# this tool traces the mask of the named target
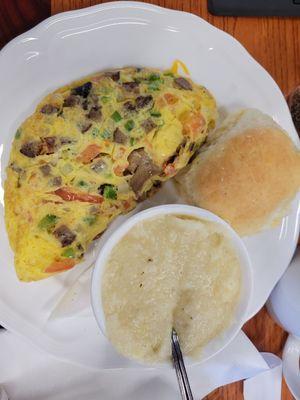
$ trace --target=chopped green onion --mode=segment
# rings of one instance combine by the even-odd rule
[[[99,128],[95,127],[93,127],[91,133],[93,137],[98,137],[100,136],[100,132]]]
[[[165,123],[163,119],[159,119],[159,121],[158,119],[156,123],[158,127],[161,127],[165,125]]]
[[[103,196],[108,199],[117,199],[117,191],[115,186],[111,185],[106,185],[103,192]]]
[[[81,180],[78,182],[78,186],[84,187],[89,185],[85,182],[86,181]]]
[[[21,135],[21,131],[22,130],[18,129],[15,134],[15,139],[19,139]]]
[[[154,117],[161,117],[161,113],[158,111],[153,111],[155,110],[151,111],[150,110],[150,115]]]
[[[111,116],[112,119],[116,122],[118,122],[122,120],[122,118],[119,112],[117,111],[115,111]]]
[[[151,82],[148,86],[148,89],[152,91],[157,91],[159,90],[159,86],[160,82],[158,81],[153,81],[155,82]]]
[[[87,216],[83,218],[83,221],[89,225],[89,226],[93,225],[96,221],[97,217],[96,215],[89,215],[91,216]]]
[[[101,136],[103,139],[107,139],[111,137],[111,135],[110,131],[109,131],[105,129],[101,134]]]
[[[175,75],[171,72],[165,72],[164,75],[165,76],[175,77],[173,76]]]
[[[136,141],[136,139],[132,137],[130,139],[130,145],[133,146],[135,145]]]
[[[150,81],[151,82],[156,81],[161,79],[159,74],[156,74],[154,73],[152,74],[148,77],[149,82]]]
[[[41,219],[38,225],[38,226],[40,229],[44,229],[48,231],[49,232],[56,224],[59,219],[60,218],[55,215],[51,214],[47,214],[46,216]]]
[[[106,96],[102,96],[101,99],[101,100],[105,105],[110,99],[110,97]]]
[[[133,120],[128,120],[125,124],[125,126],[124,124],[126,130],[129,131],[131,131],[134,127],[135,125]]]
[[[70,247],[66,249],[60,254],[64,257],[69,258],[75,258],[75,253],[73,248],[71,247]]]

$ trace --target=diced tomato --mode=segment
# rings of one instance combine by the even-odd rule
[[[77,160],[83,163],[83,164],[87,164],[91,162],[93,159],[99,155],[101,151],[101,147],[99,145],[95,144],[90,144],[78,155]]]
[[[127,210],[131,207],[131,203],[127,200],[123,200],[122,203],[123,206],[125,210]]]
[[[118,166],[114,167],[114,173],[118,176],[123,176],[123,173],[126,168],[126,166],[116,165]]]
[[[105,146],[106,147],[110,147],[111,143],[112,142],[108,140],[104,140],[104,142],[103,142]]]
[[[99,195],[92,195],[87,193],[81,192],[73,192],[70,188],[66,187],[62,187],[52,192],[52,193],[60,197],[65,201],[76,201],[92,203],[102,203],[103,201],[103,197]]]
[[[172,164],[167,164],[164,169],[165,174],[168,176],[175,174],[176,170],[175,166]]]
[[[201,133],[199,132],[204,128],[205,124],[205,120],[201,113],[202,112],[193,112],[188,114],[183,123],[183,133],[193,138],[195,137],[197,133]]]
[[[174,95],[171,93],[166,93],[165,92],[164,97],[166,101],[169,105],[172,105],[178,102],[178,97]]]
[[[68,270],[75,266],[76,262],[75,260],[71,259],[67,259],[65,260],[55,261],[47,267],[46,268],[44,272],[49,273],[53,273]]]

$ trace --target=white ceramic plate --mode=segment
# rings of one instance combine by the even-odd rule
[[[46,93],[77,78],[105,68],[137,65],[164,68],[170,67],[175,58],[183,60],[187,65],[194,80],[205,85],[215,96],[220,107],[230,111],[243,107],[256,107],[269,114],[284,128],[289,132],[295,143],[299,143],[286,103],[278,87],[267,73],[245,50],[235,39],[193,15],[135,2],[115,2],[57,15],[48,19],[33,29],[10,42],[0,53],[0,86],[2,95],[0,101],[0,124],[1,128],[0,147],[1,160],[0,227],[1,262],[0,275],[0,323],[26,338],[51,353],[63,358],[98,368],[117,368],[123,366],[130,367],[131,363],[115,354],[99,331],[93,317],[89,301],[90,269],[84,272],[96,255],[101,242],[89,254],[84,264],[60,276],[34,283],[20,283],[16,278],[13,267],[13,254],[9,247],[3,219],[3,184],[12,138],[19,124],[28,116]],[[289,216],[284,219],[279,227],[244,239],[254,267],[254,294],[249,314],[249,318],[261,308],[275,284],[286,268],[294,251],[299,227],[299,196],[291,206]],[[143,204],[144,208],[154,205],[180,202],[169,183],[154,199]],[[122,218],[114,222],[107,234],[122,222]]]
[[[284,347],[282,358],[283,366],[283,374],[286,382],[295,400],[300,400],[300,338],[290,334],[288,338]]]

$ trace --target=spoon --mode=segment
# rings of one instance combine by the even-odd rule
[[[172,328],[171,336],[172,350],[173,364],[176,372],[177,378],[182,400],[193,400],[193,397],[188,378],[182,354],[180,347],[178,336],[174,328]]]

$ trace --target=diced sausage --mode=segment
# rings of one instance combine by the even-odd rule
[[[124,110],[128,112],[132,112],[136,110],[136,108],[135,104],[134,104],[130,101],[128,101],[124,103],[123,106]]]
[[[87,121],[83,121],[80,125],[80,127],[81,133],[85,133],[86,132],[91,128],[92,124],[91,122]]]
[[[147,160],[143,160],[143,161],[137,168],[134,174],[130,180],[129,183],[132,189],[135,193],[138,196],[144,184],[148,179],[157,174],[160,172],[160,168],[157,166],[148,158]]]
[[[76,95],[80,96],[86,99],[90,92],[92,87],[92,83],[90,82],[89,82],[84,83],[84,84],[72,89],[71,92],[72,95]]]
[[[56,143],[56,137],[52,136],[53,137],[45,137],[40,141],[31,141],[23,144],[20,150],[21,153],[26,156],[30,158],[33,158],[39,155],[44,154],[53,154],[55,151],[57,146]]]
[[[122,144],[125,144],[127,142],[128,138],[126,134],[124,134],[120,128],[116,128],[113,134],[113,138],[114,142]]]
[[[125,90],[130,92],[137,91],[137,90],[139,87],[139,82],[133,81],[131,82],[126,82],[122,84],[122,85]]]
[[[88,110],[94,107],[98,109],[100,108],[98,103],[99,101],[98,95],[92,94],[90,95],[82,101],[82,107],[84,110]]]
[[[89,103],[87,99],[85,99],[82,103],[81,105],[84,111],[85,109],[85,111],[88,110],[89,106]]]
[[[95,94],[91,94],[89,97],[89,100],[91,104],[95,106],[98,105],[99,101],[99,97]]]
[[[41,113],[46,114],[52,114],[58,112],[59,108],[58,107],[51,104],[45,104],[40,110]]]
[[[70,95],[65,99],[63,103],[63,107],[73,107],[79,104],[80,102],[80,98],[78,96],[74,95],[70,94],[72,95]]]
[[[107,71],[106,73],[105,71],[105,76],[109,77],[110,78],[114,81],[116,82],[117,81],[120,79],[120,71]]]
[[[51,172],[51,166],[48,164],[44,164],[40,166],[40,171],[42,172],[43,176],[49,176]]]
[[[41,141],[31,141],[23,144],[20,150],[21,153],[26,156],[30,158],[33,158],[41,154],[42,152],[43,146]]]
[[[96,121],[100,121],[102,117],[102,113],[100,107],[98,106],[93,106],[90,110],[88,114],[87,115],[88,118],[93,120]]]
[[[48,154],[53,154],[55,152],[56,148],[56,137],[52,136],[50,137],[45,137],[42,139],[45,145],[44,150],[43,148],[43,153]]]
[[[186,79],[182,77],[179,77],[174,79],[175,86],[179,87],[181,89],[187,90],[191,90],[193,89],[191,83]]]
[[[154,129],[157,125],[152,121],[153,120],[149,118],[145,120],[141,123],[141,125],[146,133],[148,133]]]
[[[143,148],[132,151],[134,152],[129,155],[128,160],[129,164],[127,168],[128,171],[133,174],[132,178],[130,179],[129,183],[133,191],[138,195],[144,184],[149,178],[156,174],[160,173],[160,167],[156,166],[148,155]]]
[[[140,109],[154,105],[153,104],[153,97],[150,95],[146,95],[148,96],[138,96],[136,99],[136,108]]]
[[[59,227],[53,232],[55,237],[60,241],[62,247],[65,247],[69,245],[74,242],[75,238],[76,238],[76,234],[71,231],[66,225],[62,225]]]
[[[51,182],[52,186],[53,186],[57,187],[62,185],[62,178],[59,176],[57,176],[53,178]]]
[[[133,174],[142,161],[143,157],[144,159],[148,157],[147,153],[145,152],[143,148],[139,148],[141,149],[137,149],[131,152],[128,157],[127,160],[129,164],[126,170]]]

